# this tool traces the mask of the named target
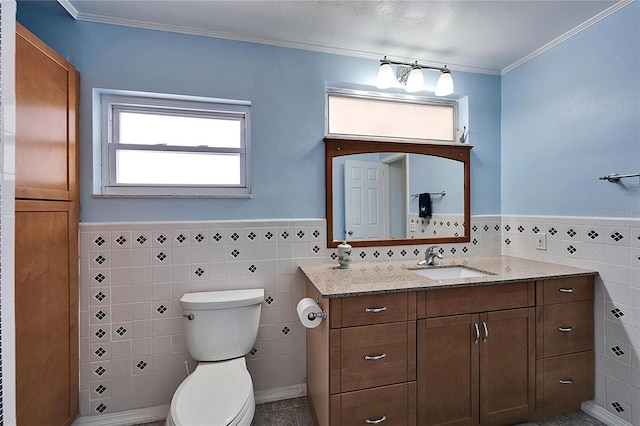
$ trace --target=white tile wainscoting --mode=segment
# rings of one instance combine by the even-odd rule
[[[640,425],[640,218],[603,218],[535,216],[504,216],[502,218],[502,254],[597,270],[599,274],[595,282],[595,298],[594,302],[596,371],[595,380],[595,404],[606,409],[617,418],[634,425]],[[535,250],[535,232],[546,233],[547,251]],[[604,422],[612,424],[611,419],[599,418]],[[590,411],[593,416],[598,414]]]
[[[265,299],[257,341],[247,360],[259,402],[298,396],[305,390],[305,331],[295,315],[296,304],[304,295],[304,278],[298,268],[300,264],[333,262],[336,251],[326,249],[326,223],[324,219],[298,220],[271,220],[150,223],[82,223],[80,227],[81,286],[80,293],[81,416],[95,416],[168,404],[176,388],[186,376],[185,360],[193,370],[195,364],[188,354],[185,344],[179,299],[185,292],[245,288],[265,288]],[[470,243],[443,245],[445,256],[496,254],[500,252],[500,219],[496,216],[473,217],[474,231]],[[418,259],[423,257],[426,246],[393,246],[354,249],[354,261],[370,261],[396,259]]]
[[[407,232],[408,238],[420,238],[443,237],[464,235],[464,216],[451,214],[435,214],[428,218],[421,218],[416,214],[412,213],[407,216],[407,221],[409,225]]]
[[[294,319],[294,303],[303,296],[304,286],[295,284],[303,280],[296,264],[325,261],[325,220],[271,221],[81,224],[81,344],[81,416],[94,415],[168,404],[174,391],[187,374],[186,362],[192,370],[196,363],[189,357],[185,343],[179,299],[187,292],[245,288],[265,288],[265,298],[258,340],[247,358],[256,391],[299,385],[305,381],[304,330]]]
[[[326,248],[326,224],[324,219],[190,222],[81,223],[81,330],[81,415],[107,418],[132,413],[146,413],[144,409],[168,404],[174,391],[186,375],[185,361],[195,367],[186,350],[178,300],[184,292],[257,287],[265,288],[265,299],[258,338],[253,351],[246,356],[259,403],[295,397],[304,392],[305,374],[305,330],[294,315],[297,301],[304,296],[304,279],[297,266],[302,264],[333,262],[336,250]],[[591,414],[610,424],[640,423],[640,219],[626,219],[480,215],[472,217],[470,243],[441,245],[446,257],[505,254],[598,270],[601,275],[596,281],[596,404],[591,404]],[[426,246],[391,246],[385,247],[354,248],[354,261],[368,261],[423,258]],[[535,232],[547,233],[547,251],[535,251]],[[592,411],[594,406],[608,410],[604,416]],[[152,420],[141,414],[139,420]]]

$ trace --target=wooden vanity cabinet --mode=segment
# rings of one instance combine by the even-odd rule
[[[534,414],[534,345],[535,341],[534,288],[534,283],[517,283],[513,284],[445,289],[418,293],[418,310],[428,318],[417,320],[418,424],[431,426],[508,425],[524,421]],[[482,311],[487,308],[496,309],[492,311]]]
[[[317,300],[321,308],[327,311],[328,319],[316,328],[307,330],[307,379],[308,393],[316,424],[333,426],[357,424],[375,424],[411,426],[416,425],[416,305],[414,292],[397,293],[326,299],[322,299],[313,285],[307,282],[307,296]]]
[[[537,283],[536,296],[537,301],[536,316],[536,409],[539,416],[547,416],[579,409],[582,401],[594,398],[594,356],[593,347],[594,343],[593,304],[593,276],[540,281]]]
[[[506,426],[580,409],[581,402],[593,398],[594,376],[593,332],[593,275],[546,280],[437,289],[422,291],[333,298],[323,298],[311,282],[307,281],[307,297],[313,298],[328,315],[317,328],[307,330],[307,392],[316,426],[368,424],[439,426]]]

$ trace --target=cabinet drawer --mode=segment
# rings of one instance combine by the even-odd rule
[[[593,299],[593,276],[576,277],[560,279],[546,280],[542,282],[539,286],[537,295],[538,299],[538,304],[551,304],[580,301]]]
[[[340,377],[339,393],[396,383],[404,382],[408,380],[415,380],[415,321],[407,323],[397,323],[347,328],[339,330],[340,336],[340,343],[339,360],[331,359],[332,372],[339,373]],[[334,369],[334,360],[337,365],[340,369]]]
[[[332,425],[352,425],[381,424],[385,426],[412,426],[416,424],[415,414],[416,408],[416,382],[405,383],[346,393],[332,396]]]
[[[332,299],[332,304],[331,309],[334,317],[331,323],[331,328],[346,327],[404,321],[415,319],[415,293],[405,293],[393,293]],[[410,300],[413,300],[413,309],[410,309]],[[410,318],[410,310],[414,312]]]
[[[593,350],[593,334],[594,330],[593,321],[593,300],[586,301],[542,306],[537,308],[537,358],[560,355],[589,350]]]
[[[490,311],[533,306],[534,282],[520,282],[507,284],[475,286],[427,291],[425,297],[426,317],[436,317]]]
[[[561,408],[572,409],[578,409],[582,401],[591,400],[594,396],[594,355],[593,351],[586,352],[550,358],[537,361],[537,411],[550,411]]]

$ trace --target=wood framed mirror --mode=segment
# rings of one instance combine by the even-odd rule
[[[470,151],[473,146],[466,144],[444,144],[365,139],[325,137],[325,146],[327,242],[329,249],[345,241],[355,247],[456,243],[470,241]]]

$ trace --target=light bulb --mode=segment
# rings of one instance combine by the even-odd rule
[[[452,77],[450,72],[445,68],[446,71],[442,72],[438,80],[436,85],[435,96],[445,96],[450,95],[454,93],[454,85]]]
[[[423,86],[423,77],[421,69],[418,67],[413,67],[407,79],[406,88],[406,92],[416,92],[422,90]]]
[[[380,66],[377,78],[376,86],[380,89],[385,89],[389,88],[394,85],[395,80],[395,76],[393,70],[391,66],[387,61],[387,63],[383,62]]]

